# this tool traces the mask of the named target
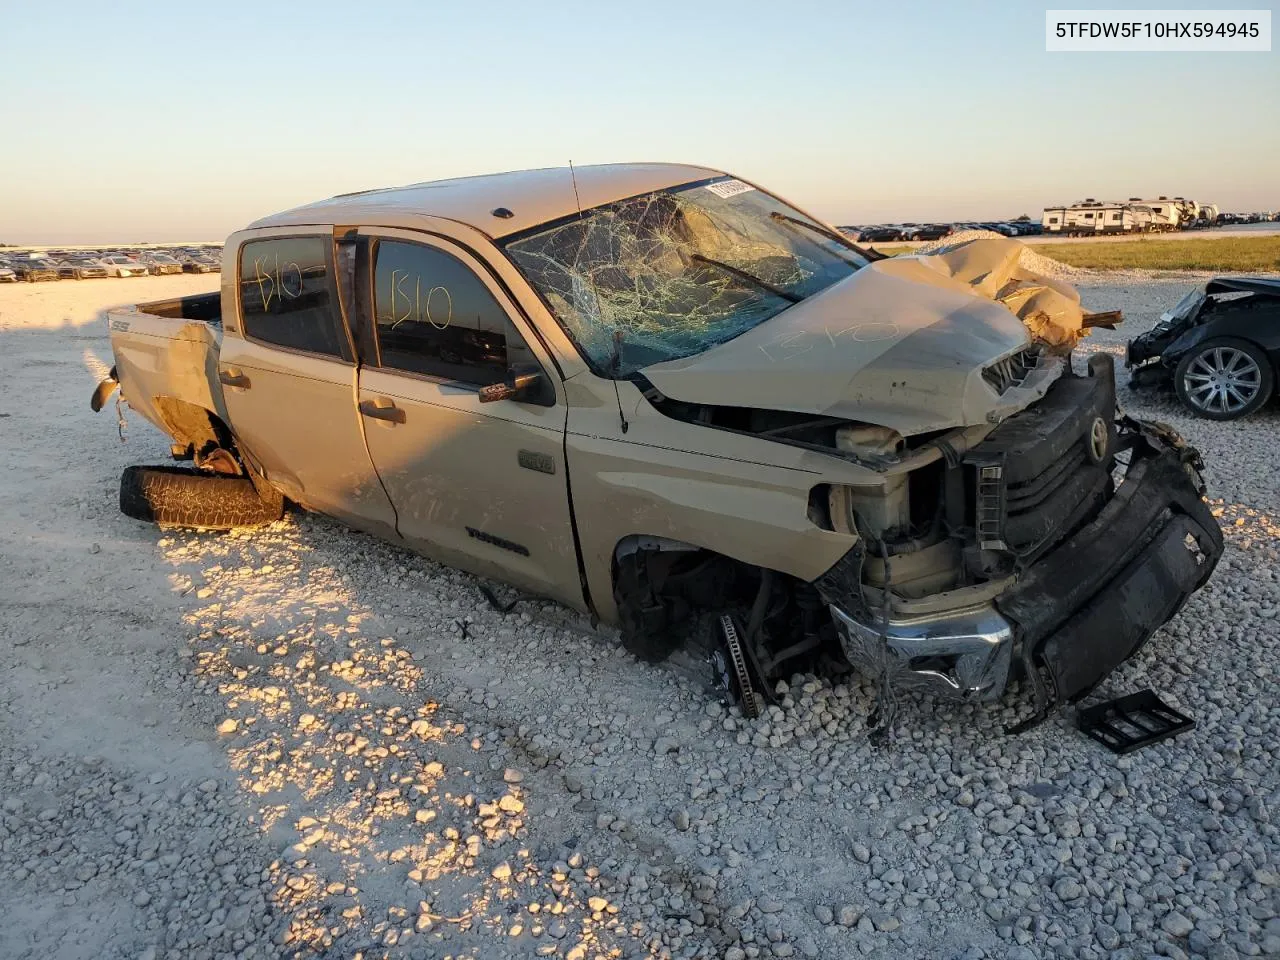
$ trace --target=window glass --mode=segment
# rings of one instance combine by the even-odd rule
[[[375,314],[382,366],[480,385],[503,382],[511,365],[536,363],[535,357],[513,327],[506,312],[472,270],[461,261],[439,249],[418,244],[386,240],[377,243],[374,276]]]
[[[327,257],[330,240],[326,237],[268,239],[245,243],[240,252],[240,295],[244,329],[249,337],[275,345],[352,360],[351,351],[333,294]]]

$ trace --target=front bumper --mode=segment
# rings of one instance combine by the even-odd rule
[[[1126,346],[1125,366],[1131,371],[1131,386],[1136,387],[1158,386],[1171,383],[1173,371],[1171,365],[1164,359],[1164,351],[1177,339],[1175,335],[1150,331],[1133,338]]]
[[[1006,685],[1013,654],[1014,641],[1013,626],[990,605],[934,617],[906,620],[870,621],[857,618],[833,603],[830,608],[846,659],[865,673],[887,677],[894,685],[955,699],[997,699]]]
[[[846,658],[864,673],[949,698],[992,701],[1003,693],[1014,659],[1020,662],[1035,691],[1040,706],[1083,698],[1111,671],[1130,657],[1209,579],[1222,553],[1222,533],[1201,496],[1198,455],[1168,428],[1121,418],[1122,438],[1130,445],[1131,459],[1123,482],[1095,518],[1028,567],[991,605],[915,621],[885,620],[860,603],[861,556],[845,558],[815,584],[831,608]]]

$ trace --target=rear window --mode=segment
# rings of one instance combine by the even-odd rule
[[[281,347],[352,360],[352,353],[332,289],[332,271],[329,261],[330,239],[326,237],[292,237],[249,241],[240,250],[240,305],[245,334],[253,339]]]

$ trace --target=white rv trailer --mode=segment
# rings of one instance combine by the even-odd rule
[[[1171,197],[1161,196],[1153,199],[1130,198],[1130,202],[1144,205],[1152,209],[1154,229],[1163,230],[1176,230],[1184,228],[1199,216],[1199,205],[1182,197]]]
[[[1182,197],[1160,197],[1148,200],[1132,196],[1127,202],[1107,202],[1089,198],[1071,205],[1044,208],[1042,223],[1044,232],[1077,236],[1122,233],[1177,230],[1187,228],[1198,220],[1212,222],[1216,221],[1219,211],[1214,204],[1200,204]]]
[[[1044,207],[1042,218],[1043,233],[1063,233],[1067,207]]]
[[[1081,236],[1141,232],[1151,229],[1153,213],[1147,206],[1128,203],[1100,201],[1091,198],[1065,207],[1044,208],[1042,223],[1045,233],[1061,233],[1071,236]]]

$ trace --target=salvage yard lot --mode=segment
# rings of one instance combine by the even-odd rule
[[[1,958],[14,958],[364,956],[571,957],[618,956],[1144,957],[1157,953],[1227,958],[1279,951],[1280,706],[1275,695],[1280,634],[1280,490],[1274,479],[1278,408],[1229,424],[1190,419],[1171,400],[1119,389],[1127,412],[1169,421],[1202,451],[1228,546],[1214,581],[1099,692],[1110,697],[1149,686],[1197,719],[1194,732],[1120,759],[1075,732],[1068,710],[1018,738],[1002,731],[1022,710],[1019,688],[992,708],[901,701],[892,741],[872,747],[865,726],[874,698],[867,684],[799,677],[762,721],[746,722],[719,706],[690,671],[639,664],[574,614],[550,604],[521,604],[505,616],[487,606],[474,579],[313,516],[294,514],[265,531],[232,535],[165,533],[122,517],[116,506],[118,474],[129,463],[165,461],[165,438],[127,411],[121,444],[112,408],[90,414],[88,392],[111,364],[103,307],[212,289],[208,276],[0,287],[0,515],[0,605],[0,779]],[[1095,273],[1080,285],[1089,309],[1124,309],[1126,323],[1081,345],[1116,355],[1197,281]]]

